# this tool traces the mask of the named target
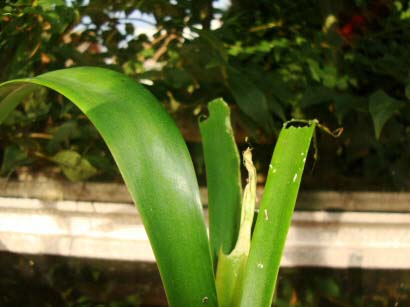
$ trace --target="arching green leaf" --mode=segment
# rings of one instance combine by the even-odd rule
[[[139,210],[156,257],[170,306],[178,307],[187,306],[217,306],[216,292],[207,235],[199,195],[199,191],[192,163],[184,141],[177,128],[165,110],[148,91],[128,77],[113,71],[99,68],[83,67],[50,72],[36,77],[11,81],[0,85],[0,124],[23,98],[38,86],[48,87],[64,95],[79,107],[89,118],[101,134],[108,146],[122,174],[126,184]]]
[[[281,131],[277,142],[269,169],[267,180],[252,240],[250,252],[244,275],[243,291],[239,307],[266,307],[271,306],[273,295],[282,255],[295,204],[308,151],[315,128],[317,122],[313,121],[304,127],[284,127]]]
[[[240,220],[241,204],[241,185],[240,160],[230,121],[230,113],[229,106],[221,99],[216,99],[208,104],[210,116],[199,123],[201,133],[204,152],[206,170],[208,191],[208,201],[210,225],[210,241],[212,254],[215,266],[221,248],[225,254],[229,254],[235,245],[237,238]]]

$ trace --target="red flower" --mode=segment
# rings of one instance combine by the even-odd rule
[[[360,15],[356,14],[351,17],[350,20],[338,29],[336,30],[343,38],[347,40],[351,39],[354,34],[358,32],[358,30],[362,29],[365,24],[365,19],[363,15]]]
[[[348,23],[343,26],[343,27],[338,30],[339,34],[345,38],[350,38],[352,36],[354,27],[352,23]]]

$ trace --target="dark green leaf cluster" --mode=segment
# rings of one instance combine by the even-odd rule
[[[285,120],[291,118],[316,118],[329,127],[343,126],[345,131],[341,138],[332,142],[319,140],[322,158],[316,163],[318,177],[306,182],[310,187],[341,188],[379,188],[381,184],[394,189],[407,189],[410,185],[410,159],[407,153],[410,140],[410,31],[410,8],[408,2],[341,1],[337,2],[306,0],[295,3],[283,0],[272,3],[268,1],[234,0],[229,7],[221,10],[213,0],[200,1],[140,0],[114,1],[91,0],[87,2],[76,0],[67,5],[63,2],[36,1],[34,6],[30,1],[7,1],[1,5],[0,62],[2,66],[0,80],[39,74],[45,71],[75,65],[90,65],[107,66],[123,72],[145,83],[180,123],[188,140],[198,142],[199,136],[195,115],[205,111],[207,102],[217,97],[223,97],[232,107],[234,125],[238,130],[262,143],[271,143]],[[68,118],[79,127],[84,125],[74,109],[66,110],[63,103],[50,107],[49,99],[58,98],[46,96],[35,109],[37,120],[43,118],[42,125],[34,130],[42,133],[58,127]],[[16,112],[12,133],[0,131],[2,146],[17,146],[38,165],[39,157],[34,157],[26,145],[16,144],[17,135],[25,130]],[[54,145],[38,144],[40,152],[49,157],[61,150],[73,150],[83,156],[89,152],[88,148],[69,139],[58,148]],[[112,174],[108,157],[102,167],[91,162],[102,175]],[[99,141],[93,148],[98,157],[109,156]],[[53,152],[46,151],[51,145]]]

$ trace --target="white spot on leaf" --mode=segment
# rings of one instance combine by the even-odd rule
[[[293,178],[293,182],[296,182],[298,175],[297,173],[296,173]]]

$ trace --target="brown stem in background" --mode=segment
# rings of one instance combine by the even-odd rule
[[[178,40],[179,38],[179,36],[175,34],[170,34],[164,41],[160,48],[157,50],[152,58],[154,61],[158,61],[161,56],[167,51],[168,46],[170,43],[172,41],[176,39]]]

